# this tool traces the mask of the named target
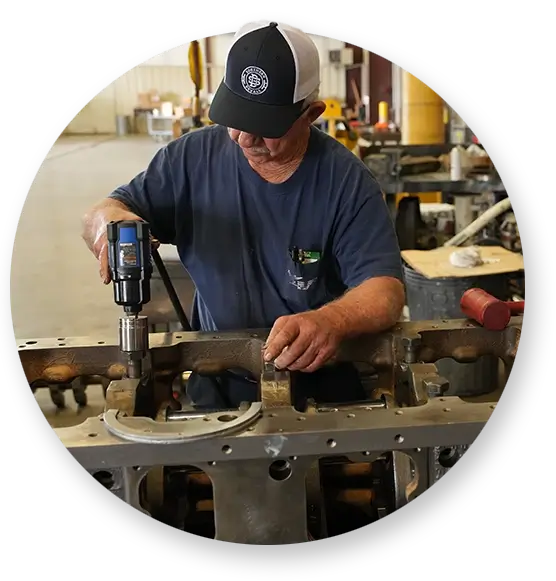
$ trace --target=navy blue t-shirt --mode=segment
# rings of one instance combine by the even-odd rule
[[[271,184],[262,179],[249,165],[239,146],[231,140],[225,127],[213,126],[187,134],[159,150],[145,171],[111,194],[150,224],[153,235],[161,242],[175,245],[197,289],[192,324],[195,330],[234,330],[250,328],[270,328],[278,317],[318,308],[372,277],[387,276],[402,279],[400,253],[393,225],[378,184],[364,163],[337,141],[316,128],[312,128],[308,149],[297,171],[283,184]],[[295,249],[311,253],[308,261],[296,260]]]

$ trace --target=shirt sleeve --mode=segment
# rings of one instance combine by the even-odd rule
[[[169,157],[168,148],[164,147],[157,152],[146,169],[136,176],[127,184],[119,187],[111,193],[108,197],[122,202],[133,212],[149,223],[152,235],[162,243],[175,244],[176,234],[175,216],[176,204],[175,200],[176,194],[172,174],[172,169]]]
[[[358,176],[346,183],[346,195],[339,209],[333,242],[333,250],[343,283],[349,288],[354,288],[366,280],[377,277],[387,276],[402,280],[401,256],[393,222],[379,186],[370,173],[362,169]]]

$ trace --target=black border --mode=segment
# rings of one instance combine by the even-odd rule
[[[268,16],[298,24],[310,32],[349,40],[397,62],[435,88],[469,122],[494,159],[511,196],[520,225],[526,260],[528,305],[521,347],[504,397],[476,444],[449,475],[424,496],[376,527],[368,537],[287,547],[248,547],[209,543],[205,554],[195,549],[202,544],[157,525],[93,486],[91,479],[67,454],[53,436],[23,380],[11,331],[5,344],[15,364],[13,381],[4,384],[4,408],[11,426],[3,433],[8,457],[4,467],[4,503],[7,542],[14,549],[3,556],[24,578],[136,578],[230,577],[275,572],[319,578],[436,579],[555,579],[553,564],[553,416],[552,349],[544,347],[552,319],[550,293],[545,299],[544,320],[540,313],[543,291],[548,279],[554,197],[552,119],[554,88],[554,58],[550,38],[554,39],[554,15],[545,17],[303,17],[301,10],[242,10],[242,17],[159,17],[155,26],[150,18],[53,17],[48,20],[13,18],[8,22],[13,42],[30,38],[34,47],[20,48],[4,64],[10,82],[3,99],[39,113],[27,126],[35,129],[22,132],[20,118],[6,120],[14,125],[6,150],[13,163],[4,165],[4,208],[12,217],[8,238],[13,237],[21,203],[41,162],[54,140],[79,109],[102,87],[134,65],[159,52],[191,39],[235,30],[243,20]],[[240,557],[284,558],[297,556],[299,560],[254,562]]]

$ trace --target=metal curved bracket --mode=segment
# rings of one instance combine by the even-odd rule
[[[257,420],[261,413],[262,403],[252,403],[244,413],[238,411],[237,416],[228,412],[219,412],[207,414],[203,417],[184,421],[166,422],[158,422],[146,417],[135,417],[121,416],[119,410],[107,410],[104,414],[104,425],[111,434],[122,439],[138,443],[155,444],[177,444],[188,441],[205,439],[241,430]]]

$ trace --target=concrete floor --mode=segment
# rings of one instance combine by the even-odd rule
[[[112,286],[104,286],[100,280],[96,261],[80,237],[80,218],[87,208],[144,169],[160,145],[147,137],[112,138],[102,137],[71,137],[60,139],[52,148],[39,170],[28,195],[19,223],[14,247],[11,274],[11,298],[14,333],[17,339],[29,339],[45,337],[94,336],[116,339],[118,319],[122,310],[113,303]],[[39,389],[36,394],[39,404],[53,425],[67,425],[80,422],[85,415],[98,414],[102,405],[102,391],[93,387],[88,391],[90,406],[78,412],[70,392],[66,394],[68,409],[58,412],[52,403],[47,390]]]

